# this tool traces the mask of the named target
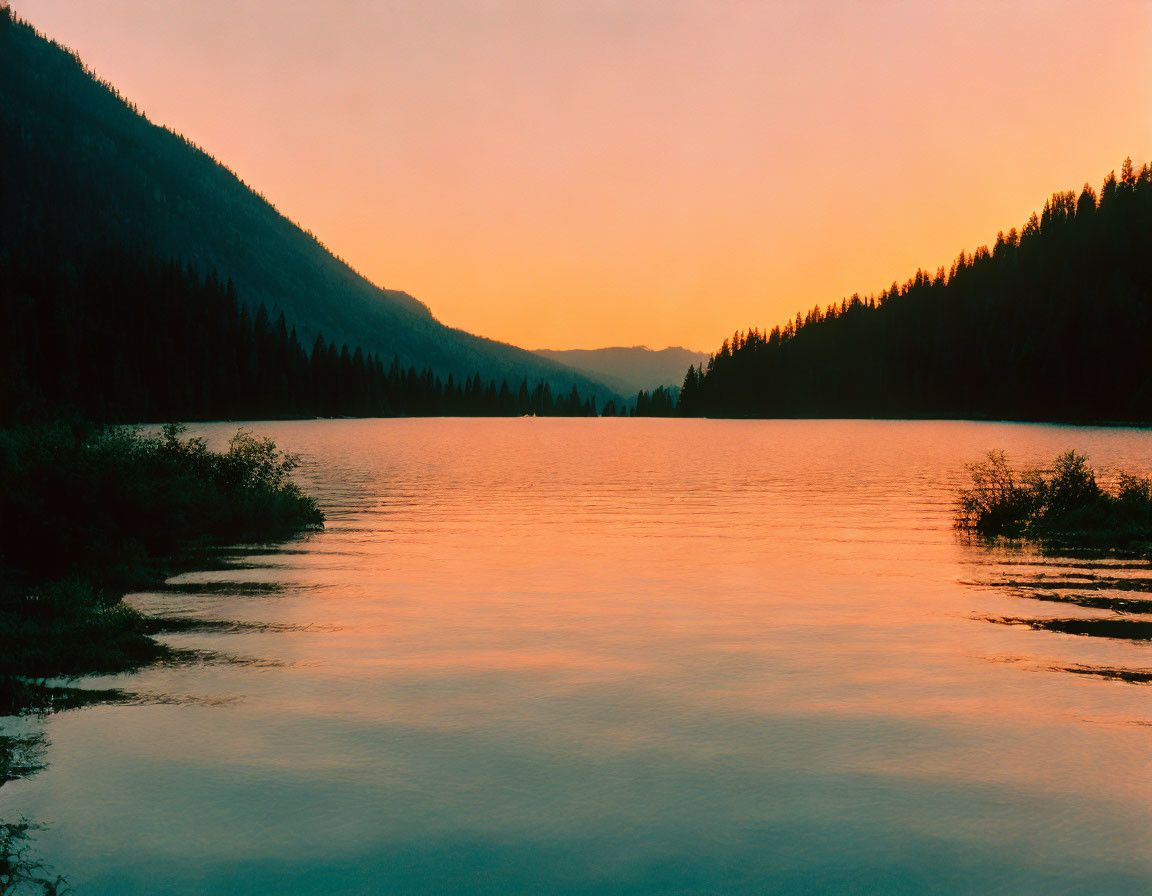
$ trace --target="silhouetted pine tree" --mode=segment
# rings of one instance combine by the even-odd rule
[[[712,355],[707,366],[686,372],[676,412],[684,416],[937,417],[1152,422],[1152,366],[1148,362],[1152,323],[1152,168],[1137,169],[1126,159],[1119,176],[1110,174],[1098,196],[1087,184],[1080,193],[1057,193],[1021,229],[999,234],[993,246],[959,254],[948,270],[919,271],[903,284],[866,298],[856,295],[823,309],[816,307],[769,331],[737,332]],[[636,413],[652,413],[653,396],[641,394]]]
[[[172,262],[161,264],[109,250],[78,265],[57,259],[47,251],[0,255],[0,424],[64,414],[111,422],[324,416],[523,415],[594,415],[594,405],[575,390],[557,402],[548,383],[521,383],[517,400],[506,382],[484,384],[479,371],[459,384],[451,373],[445,382],[431,369],[402,368],[395,358],[387,368],[379,356],[317,337],[308,352],[282,314],[259,305],[254,316],[241,306],[232,283]]]

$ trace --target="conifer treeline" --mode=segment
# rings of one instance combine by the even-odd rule
[[[687,371],[675,413],[682,416],[817,417],[938,417],[1152,422],[1152,168],[1135,169],[1128,159],[1119,177],[1109,175],[1099,196],[1086,184],[1081,193],[1057,193],[1021,229],[999,234],[994,245],[959,255],[949,270],[921,271],[903,284],[866,298],[857,295],[823,309],[817,307],[766,333],[753,329],[726,340],[706,365]]]
[[[642,390],[638,393],[633,416],[658,417],[669,417],[677,415],[676,389],[662,386],[650,392]]]
[[[419,370],[319,338],[306,350],[282,313],[273,318],[262,305],[253,316],[239,301],[232,284],[175,263],[159,264],[112,252],[99,254],[79,271],[69,262],[18,263],[9,253],[0,253],[0,424],[70,412],[97,421],[120,422],[182,420],[288,418],[306,416],[515,416],[522,415],[589,416],[597,413],[593,398],[582,398],[575,386],[569,394],[553,395],[548,382],[510,384],[476,376],[443,380],[430,369]]]
[[[176,259],[235,282],[240,299],[254,314],[260,303],[287,314],[307,350],[321,331],[334,342],[377,352],[387,365],[397,356],[402,366],[428,367],[460,384],[478,372],[516,388],[522,379],[548,381],[554,393],[569,397],[572,386],[601,403],[618,395],[592,378],[514,346],[479,337],[439,323],[424,304],[400,291],[377,288],[238,180],[226,166],[195,148],[188,140],[141,117],[111,86],[97,80],[74,53],[49,41],[16,16],[0,12],[0,251],[23,263],[45,251],[79,269],[95,254],[114,247],[142,258]]]

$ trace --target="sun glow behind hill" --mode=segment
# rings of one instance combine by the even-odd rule
[[[1101,6],[1086,0],[1025,0],[1010,4],[610,2],[536,4],[335,0],[320,7],[298,0],[157,4],[143,0],[15,0],[16,11],[71,47],[151,115],[206,146],[375,282],[409,290],[447,323],[521,345],[681,344],[712,348],[736,327],[780,323],[799,309],[876,289],[969,251],[1039,208],[1050,191],[1099,182],[1116,161],[1150,144],[1152,5],[1132,0]]]
[[[153,125],[114,84],[99,81],[85,61],[8,14],[7,6],[0,7],[0,171],[0,257],[83,281],[94,266],[124,255],[141,269],[151,262],[185,264],[234,284],[239,303],[254,311],[265,304],[273,321],[283,311],[287,327],[297,328],[303,346],[311,347],[318,336],[373,354],[406,368],[411,366],[460,381],[479,372],[486,382],[548,380],[556,394],[568,394],[574,385],[586,396],[609,393],[582,376],[521,349],[442,325],[424,305],[405,293],[376,287],[252,190],[227,167],[173,131]],[[37,295],[51,294],[53,278],[37,274],[26,287]]]

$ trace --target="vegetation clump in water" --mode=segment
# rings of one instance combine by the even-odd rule
[[[245,539],[270,539],[324,523],[319,506],[290,479],[298,459],[279,451],[272,441],[239,430],[224,452],[212,452],[202,438],[184,438],[183,426],[170,425],[151,437],[137,429],[105,428],[55,422],[0,430],[0,716],[50,712],[126,696],[121,691],[103,691],[49,684],[45,679],[125,671],[163,657],[170,652],[151,637],[172,623],[148,617],[122,602],[124,591],[163,579],[166,570],[196,547]],[[36,824],[0,820],[0,893],[63,893],[67,883],[37,860],[30,842]],[[40,738],[0,735],[0,786],[39,770]]]
[[[1121,473],[1113,490],[1101,487],[1086,457],[1073,450],[1058,456],[1050,470],[1014,471],[1003,451],[990,451],[983,461],[966,465],[971,477],[971,486],[961,490],[957,516],[957,527],[987,536],[1029,537],[1079,543],[1095,547],[1147,549],[1152,546],[1152,478]]]
[[[124,591],[159,581],[180,557],[197,547],[238,540],[281,537],[324,522],[320,508],[290,479],[298,459],[280,452],[272,441],[239,430],[223,453],[210,450],[202,438],[185,438],[182,426],[170,425],[151,437],[135,429],[100,429],[57,423],[0,430],[0,715],[70,705],[66,689],[44,687],[37,679],[123,671],[156,660],[166,652],[152,637],[161,625],[121,602]]]

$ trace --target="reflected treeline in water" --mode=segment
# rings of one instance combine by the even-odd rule
[[[219,582],[167,583],[162,590],[168,593],[178,593],[194,595],[203,594],[244,594],[248,595],[260,593],[275,594],[283,591],[284,587],[281,583],[271,582],[243,582],[221,581]],[[266,549],[261,553],[267,553]]]
[[[981,462],[966,465],[972,483],[959,491],[956,527],[976,538],[1025,537],[1035,545],[1034,557],[1000,561],[982,584],[1029,603],[1024,613],[998,613],[985,616],[989,621],[1049,632],[1125,642],[1152,642],[1152,565],[1148,561],[1152,531],[1152,478],[1118,473],[1115,488],[1102,487],[1086,457],[1072,450],[1058,456],[1050,469],[1015,470],[1002,452],[993,451]],[[1151,674],[1141,669],[1114,668],[1098,664],[1075,663],[1058,667],[1073,672],[1132,682],[1147,682]],[[1056,612],[1043,614],[1031,612],[1038,604]]]
[[[86,683],[132,690],[133,702],[58,714],[46,721],[50,766],[7,792],[3,807],[49,825],[35,836],[40,856],[82,893],[230,893],[241,879],[247,894],[477,891],[528,892],[1146,892],[1149,867],[1125,838],[1147,826],[1147,692],[1137,687],[1148,643],[995,624],[970,617],[1142,619],[1141,615],[1009,593],[1040,579],[1050,592],[1079,599],[1152,600],[1123,581],[1152,578],[1138,558],[1041,555],[1036,548],[957,544],[951,516],[965,461],[998,444],[1030,463],[1056,456],[1070,438],[1067,428],[942,423],[701,421],[466,420],[278,421],[260,429],[308,459],[300,483],[325,506],[327,529],[276,546],[252,542],[125,599],[167,630],[158,639],[180,658]],[[1152,443],[1144,432],[1093,429],[1075,438],[1106,469],[1152,469]],[[228,439],[234,427],[220,423],[197,430],[213,444]]]
[[[172,425],[152,437],[130,430],[53,424],[0,429],[0,714],[62,708],[78,697],[44,683],[52,679],[126,672],[168,657],[170,651],[154,637],[180,628],[181,620],[149,617],[120,600],[126,591],[149,586],[174,571],[199,562],[202,545],[225,544],[245,538],[285,538],[302,529],[322,525],[323,515],[290,477],[298,460],[277,450],[272,442],[237,431],[225,452],[210,451],[202,440],[181,438],[182,428]]]
[[[254,599],[289,595],[295,590],[288,582],[253,580],[253,574],[283,566],[281,558],[311,553],[300,546],[307,536],[300,536],[291,542],[232,546],[207,552],[200,557],[202,568],[175,577],[154,588],[132,594],[129,602],[149,620],[151,634],[163,636],[198,635],[248,635],[338,631],[336,625],[230,618],[223,604],[235,599]],[[158,664],[170,666],[201,664],[220,664],[261,668],[278,668],[287,665],[284,661],[262,656],[249,656],[229,650],[198,647],[179,647],[168,644]],[[133,693],[127,698],[141,702],[201,702],[198,698],[159,693]]]
[[[282,594],[291,589],[285,583],[204,578],[216,574],[240,577],[262,565],[248,561],[256,558],[266,563],[280,554],[290,555],[302,553],[290,543],[253,545],[211,549],[197,554],[205,569],[191,575],[193,580],[173,581],[130,596],[133,607],[147,606],[146,629],[149,636],[269,634],[336,630],[335,626],[229,619],[212,617],[212,599]],[[145,688],[95,687],[75,679],[55,680],[10,676],[0,679],[0,711],[8,713],[0,719],[0,787],[31,778],[47,767],[50,745],[42,726],[57,713],[101,705],[229,707],[243,699],[235,695],[203,695]],[[37,833],[49,830],[48,823],[0,812],[0,896],[23,894],[55,894],[71,892],[67,878],[42,859],[36,844]],[[181,647],[165,644],[151,665],[162,668],[226,666],[259,669],[283,668],[289,663],[278,659],[204,647]],[[172,599],[180,600],[179,606],[171,607]],[[129,673],[138,678],[139,670],[132,669]]]
[[[50,744],[42,728],[48,717],[60,712],[107,704],[142,705],[186,705],[219,706],[235,702],[229,699],[157,692],[138,692],[117,688],[95,688],[70,685],[50,685],[41,681],[25,681],[23,692],[11,701],[20,706],[20,714],[0,717],[0,789],[35,776],[48,766]],[[37,834],[48,830],[51,824],[0,809],[0,896],[53,896],[71,891],[67,875],[59,874],[51,864],[43,860],[36,843]],[[210,651],[173,651],[164,662],[226,663],[259,666],[269,663],[255,658],[242,658]],[[30,723],[25,720],[30,715],[35,720]]]
[[[1152,563],[1139,558],[1118,559],[1108,552],[1079,550],[1074,552],[1036,545],[998,546],[988,542],[974,545],[972,549],[992,553],[992,563],[979,562],[979,576],[968,584],[991,590],[1019,604],[1016,612],[979,613],[980,619],[997,624],[1139,646],[1152,640]],[[1141,684],[1152,681],[1152,668],[1114,666],[1085,661],[1073,655],[1078,648],[1066,643],[1068,659],[1045,667],[1067,672]],[[1149,658],[1141,656],[1139,662],[1146,664]]]
[[[39,857],[35,849],[34,834],[41,826],[23,817],[15,820],[0,816],[0,896],[15,896],[19,894],[54,894],[66,891],[66,880],[54,873]],[[0,729],[0,790],[12,782],[32,776],[44,767],[45,738],[39,732],[20,734],[9,733]]]
[[[263,626],[200,612],[149,614],[122,598],[131,589],[159,587],[169,573],[201,564],[224,567],[230,562],[216,546],[243,538],[286,538],[305,527],[321,525],[323,517],[313,500],[302,493],[290,476],[297,462],[270,443],[238,431],[226,452],[211,452],[201,440],[181,438],[181,427],[171,426],[151,437],[136,431],[58,424],[0,429],[0,781],[9,783],[33,776],[44,767],[46,738],[36,732],[61,712],[95,706],[177,704],[218,705],[227,697],[184,694],[184,688],[151,688],[125,676],[156,666],[223,665],[259,668],[284,664],[246,653],[169,643],[183,633],[265,630]],[[65,883],[41,863],[31,838],[37,830],[50,839],[59,812],[16,812],[6,797],[0,810],[0,894],[60,892]],[[75,862],[52,861],[71,874]],[[31,717],[39,718],[38,730],[26,730]]]

